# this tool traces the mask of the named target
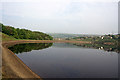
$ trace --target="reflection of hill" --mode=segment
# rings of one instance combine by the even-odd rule
[[[59,47],[64,48],[76,48],[80,47],[87,48],[92,48],[104,50],[110,52],[108,51],[118,52],[119,53],[120,51],[120,47],[117,45],[112,45],[98,44],[83,44],[77,43],[71,44],[73,43],[54,43],[52,47],[57,47],[61,48]]]
[[[116,52],[119,53],[120,51],[119,46],[117,45],[111,45],[99,44],[74,44],[74,45],[88,48],[94,48],[104,50],[109,52],[110,51]]]
[[[27,43],[23,44],[18,44],[8,48],[10,49],[10,50],[17,54],[19,53],[32,51],[33,50],[38,50],[50,47],[51,45],[52,47],[52,43]]]
[[[75,44],[69,43],[53,43],[55,44],[51,43],[27,43],[25,44],[18,44],[8,48],[10,49],[10,50],[17,54],[19,53],[32,51],[33,50],[38,50],[50,47],[50,46],[54,47],[65,48],[76,48],[80,47],[87,48],[94,48],[104,50],[109,52],[110,51],[116,52],[119,53],[120,51],[120,47],[117,45],[112,45],[98,44],[87,44],[73,43]]]

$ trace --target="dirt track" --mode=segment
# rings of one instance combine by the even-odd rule
[[[63,43],[90,43],[92,42],[78,41],[57,41],[43,40],[19,40],[15,41],[10,41],[2,42],[2,46],[1,44],[2,50],[2,70],[3,78],[39,78],[41,79],[38,75],[31,71],[31,69],[24,64],[13,52],[8,49],[8,47],[16,44],[25,43],[54,43],[52,42],[56,43],[60,43],[58,42]]]

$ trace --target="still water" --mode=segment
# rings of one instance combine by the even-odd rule
[[[33,43],[21,44],[8,48],[11,49],[30,69],[41,77],[44,78],[117,78],[118,76],[118,53],[116,52],[109,52],[102,50],[91,48],[87,48],[79,46],[74,45],[69,43]]]

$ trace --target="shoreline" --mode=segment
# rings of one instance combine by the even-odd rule
[[[9,50],[5,44],[2,44],[2,78],[25,78],[23,79],[28,78],[37,78],[41,79],[40,76],[39,76],[32,71],[25,63],[24,65],[24,62],[20,59],[10,50]],[[11,44],[9,41],[9,46]]]
[[[10,46],[12,46],[16,44],[27,43],[78,43],[85,44],[83,43],[91,44],[91,42],[83,41],[71,41],[63,40],[65,41],[59,40],[61,41],[49,40],[16,40],[12,41],[3,41],[1,46],[2,48],[2,74],[3,76],[1,77],[6,78],[36,78],[43,79],[35,73],[25,64],[24,63],[24,62],[15,55],[12,51],[7,48]]]

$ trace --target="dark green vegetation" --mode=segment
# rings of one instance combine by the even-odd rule
[[[35,31],[31,31],[26,29],[22,29],[16,28],[10,26],[6,26],[0,23],[0,29],[2,28],[2,31],[1,29],[0,31],[5,34],[11,36],[16,39],[24,39],[37,40],[52,40],[53,38],[47,34],[41,32]]]
[[[38,50],[50,47],[51,45],[52,47],[52,43],[26,43],[24,44],[19,44],[9,47],[10,50],[17,54],[19,53],[32,51],[33,50]]]

